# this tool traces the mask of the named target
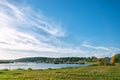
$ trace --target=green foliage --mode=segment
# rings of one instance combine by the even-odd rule
[[[104,65],[104,61],[102,61],[98,63],[100,64],[98,65]]]
[[[28,70],[32,70],[32,68],[28,68]]]
[[[9,71],[9,69],[3,69],[3,71]]]
[[[117,64],[118,63],[120,63],[120,54],[116,54],[115,56]]]
[[[13,63],[15,61],[11,60],[0,60],[0,64],[5,63]]]
[[[52,68],[48,68],[48,70],[54,70]]]
[[[111,64],[107,62],[111,62],[108,60],[111,58],[107,57],[104,57],[106,58],[102,58],[99,62],[99,65],[111,65]]]
[[[98,66],[98,64],[91,64],[93,65],[89,65],[92,66]]]
[[[25,69],[19,68],[16,70],[23,70]]]

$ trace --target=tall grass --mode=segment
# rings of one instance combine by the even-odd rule
[[[55,69],[37,70],[30,69],[26,70],[7,70],[9,71],[0,70],[0,80],[120,80],[120,64],[115,65],[117,66],[93,66],[79,67],[67,68]]]

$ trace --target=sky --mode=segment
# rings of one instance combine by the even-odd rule
[[[108,56],[109,57],[118,53],[120,53],[120,47],[119,43],[120,39],[119,35],[120,33],[120,1],[118,0],[1,0],[0,3],[0,59],[14,59],[26,57],[88,57],[95,56],[99,58]]]

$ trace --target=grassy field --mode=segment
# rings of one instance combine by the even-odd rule
[[[120,65],[115,65],[117,66],[94,66],[78,67],[70,68],[54,69],[38,70],[29,70],[31,69],[27,70],[0,70],[0,80],[120,80]]]

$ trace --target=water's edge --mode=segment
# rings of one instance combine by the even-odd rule
[[[74,67],[83,66],[88,66],[91,64],[55,64],[41,63],[11,63],[7,64],[0,64],[0,69],[11,69],[9,70],[17,69],[21,69],[19,68],[23,69],[27,69],[29,68],[36,69],[46,69],[50,68],[54,69],[59,68]]]

